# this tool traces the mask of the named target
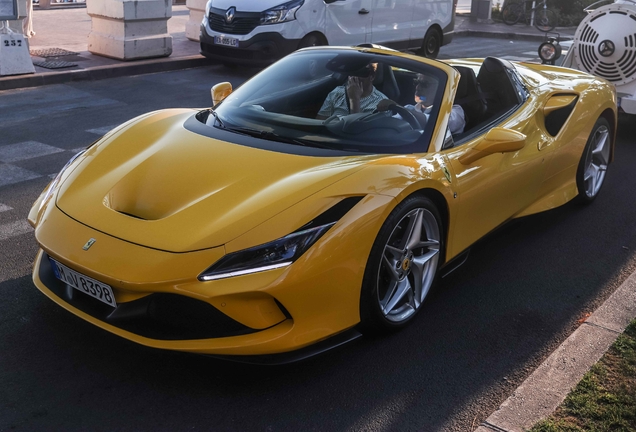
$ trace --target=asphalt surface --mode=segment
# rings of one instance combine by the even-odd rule
[[[96,328],[62,310],[37,291],[30,280],[30,268],[37,249],[31,230],[23,224],[29,207],[50,179],[77,149],[87,145],[111,127],[147,111],[168,107],[204,107],[210,104],[209,87],[226,79],[238,85],[254,72],[214,66],[184,71],[0,92],[0,252],[0,431],[19,430],[330,430],[449,430],[473,430],[579,325],[579,321],[596,308],[636,267],[636,206],[633,197],[636,154],[633,143],[636,126],[629,118],[621,118],[615,159],[599,197],[591,206],[567,205],[552,211],[508,223],[474,246],[467,264],[443,280],[412,326],[396,334],[380,338],[364,338],[332,352],[298,364],[282,367],[263,367],[229,363],[207,357],[160,351],[138,346]]]

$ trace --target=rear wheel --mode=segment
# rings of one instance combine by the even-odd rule
[[[524,13],[522,5],[518,3],[508,3],[502,10],[502,19],[505,24],[510,25],[514,25],[520,20]]]
[[[534,25],[539,31],[546,32],[553,30],[556,24],[557,19],[556,15],[553,10],[547,9],[541,9],[536,11],[534,17]]]
[[[605,118],[601,117],[596,122],[588,140],[577,169],[577,186],[579,193],[578,197],[581,202],[588,203],[593,201],[598,194],[604,182],[605,177],[610,158],[611,135],[609,122]]]
[[[439,213],[432,201],[422,196],[413,196],[400,203],[389,216],[382,227],[372,248],[364,275],[360,304],[361,322],[363,329],[378,331],[399,329],[407,325],[414,317],[420,309],[436,278],[441,253],[443,249],[443,229]]]
[[[442,37],[441,31],[434,27],[428,30],[425,35],[422,46],[418,53],[418,54],[428,58],[434,59],[438,56],[442,43]]]

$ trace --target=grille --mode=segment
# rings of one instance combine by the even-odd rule
[[[236,12],[234,19],[231,23],[227,23],[225,15],[226,11],[218,9],[211,9],[208,17],[210,28],[215,31],[223,33],[242,35],[248,34],[256,28],[260,24],[261,14],[259,13],[254,13]]]
[[[634,30],[636,22],[636,15],[628,11],[617,9],[615,4],[598,10],[586,17],[577,30],[575,37],[578,41],[575,51],[576,60],[582,70],[606,79],[617,85],[625,84],[636,79],[636,34]],[[609,45],[614,47],[612,52],[611,48],[603,54],[601,50]]]

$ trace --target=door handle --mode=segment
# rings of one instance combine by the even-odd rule
[[[360,9],[358,13],[362,15],[367,14],[370,12],[364,8],[362,9]]]

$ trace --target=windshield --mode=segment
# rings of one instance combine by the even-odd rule
[[[353,152],[398,154],[425,152],[428,148],[447,78],[443,70],[410,59],[349,49],[330,48],[299,51],[277,62],[241,86],[214,108],[198,115],[197,119],[211,128],[216,128],[241,135],[247,135],[288,144]]]

